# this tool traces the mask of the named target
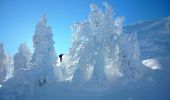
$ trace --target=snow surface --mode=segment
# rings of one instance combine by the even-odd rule
[[[170,17],[166,18],[138,23],[133,25],[123,26],[125,18],[121,16],[119,17],[113,18],[114,13],[112,7],[108,4],[104,2],[105,9],[104,11],[95,4],[91,5],[90,13],[87,20],[75,23],[72,26],[73,35],[72,42],[72,47],[70,48],[68,53],[64,54],[62,63],[59,60],[55,52],[52,28],[48,24],[46,15],[43,15],[38,22],[33,37],[34,51],[32,55],[26,45],[27,44],[21,44],[17,53],[14,57],[12,65],[11,58],[6,56],[3,49],[3,44],[0,44],[0,84],[0,100],[57,100],[55,99],[64,100],[136,100],[169,100],[170,80],[169,74],[170,72],[170,56],[169,49],[170,41],[169,37],[170,33]]]

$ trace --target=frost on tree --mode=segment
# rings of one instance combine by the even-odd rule
[[[31,67],[30,62],[31,64],[30,60],[31,62],[32,54],[31,55],[30,51],[27,46],[26,43],[22,43],[18,49],[18,53],[15,54],[14,59],[14,71],[17,72],[17,70],[24,70],[25,68],[25,70],[30,68]]]
[[[56,60],[56,55],[54,47],[54,43],[55,43],[53,39],[53,34],[51,29],[52,28],[47,25],[47,19],[45,15],[43,15],[40,20],[37,24],[33,38],[33,43],[34,51],[33,55],[32,60],[33,67],[37,68],[37,70],[41,77],[45,77],[53,72],[49,72],[52,71],[54,66],[55,66]]]
[[[114,24],[115,26],[114,32],[117,34],[117,40],[116,44],[118,45],[118,50],[115,51],[119,52],[117,58],[118,56],[117,65],[118,63],[120,73],[122,73],[122,79],[127,80],[128,82],[137,80],[141,78],[143,74],[144,68],[141,62],[140,55],[140,50],[138,42],[138,38],[136,33],[124,33],[123,30],[123,23],[125,18],[122,15],[121,17],[117,17]]]
[[[0,43],[0,84],[1,84],[5,81],[12,77],[13,73],[12,60],[12,58],[4,53],[4,50],[3,45],[4,44]]]

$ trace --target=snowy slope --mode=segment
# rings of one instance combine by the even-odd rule
[[[158,20],[145,21],[137,23],[132,25],[128,25],[124,27],[124,31],[127,32],[132,33],[136,32],[138,36],[139,43],[141,52],[141,57],[143,60],[148,59],[155,58],[166,57],[170,57],[170,51],[169,53],[170,45],[170,17],[165,17],[167,18],[156,19]]]

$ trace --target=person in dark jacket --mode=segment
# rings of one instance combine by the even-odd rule
[[[62,56],[65,54],[61,54],[59,55],[60,61],[61,63],[63,59]]]

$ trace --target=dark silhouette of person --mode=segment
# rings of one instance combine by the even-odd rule
[[[60,61],[61,63],[63,59],[62,56],[65,54],[61,54],[59,55]]]

